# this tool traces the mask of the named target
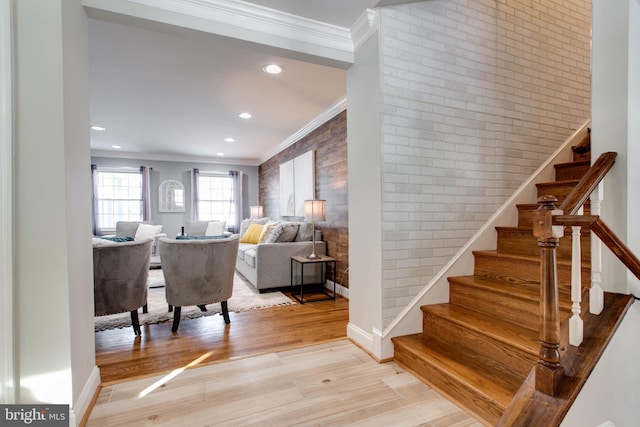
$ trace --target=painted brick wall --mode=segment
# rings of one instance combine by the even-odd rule
[[[386,326],[559,144],[589,117],[590,81],[589,67],[590,47],[590,1],[491,0],[433,0],[381,9],[380,37],[381,42],[383,186],[383,321]]]

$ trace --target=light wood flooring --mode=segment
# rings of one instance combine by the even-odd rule
[[[171,333],[171,322],[142,326],[142,337],[135,337],[131,328],[96,332],[96,362],[101,371],[102,387],[86,422],[86,426],[192,426],[227,425],[281,426],[294,425],[481,426],[477,421],[433,390],[393,363],[380,364],[345,338],[348,319],[348,300],[338,297],[336,301],[324,301],[230,314],[231,325],[225,326],[222,317],[217,315],[196,319],[183,319],[177,333]],[[139,394],[153,384],[157,385],[143,396]]]
[[[276,426],[429,426],[433,427],[482,426],[477,421],[445,398],[393,363],[379,364],[347,339],[277,352],[184,370],[178,369],[168,374],[105,386],[101,391],[88,421],[87,426]]]

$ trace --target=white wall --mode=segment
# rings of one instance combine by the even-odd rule
[[[630,73],[630,58],[639,55],[637,51],[630,55],[630,5],[635,4],[637,9],[637,0],[625,0],[612,2],[603,0],[593,0],[593,7],[592,124],[592,158],[596,158],[600,153],[610,151],[617,152],[616,164],[604,181],[604,198],[602,206],[601,215],[606,224],[625,242],[636,244],[631,249],[640,254],[640,245],[632,240],[638,231],[628,229],[629,219],[637,215],[637,211],[631,211],[631,202],[638,206],[637,186],[627,184],[638,181],[637,158],[630,157],[632,147],[637,146],[637,140],[630,143],[629,134],[630,126],[638,126],[631,124],[638,121],[637,116],[631,116],[630,103],[634,103],[637,109],[638,100],[631,96],[630,90],[637,82],[639,70],[635,69],[635,75]],[[624,293],[628,292],[626,268],[606,249],[603,249],[602,286],[605,290]]]
[[[80,0],[22,0],[15,3],[15,148],[14,173],[15,189],[14,210],[15,250],[14,254],[16,303],[15,308],[16,329],[15,336],[19,380],[18,403],[40,402],[70,404],[73,424],[76,416],[81,417],[96,386],[93,322],[91,237],[90,173],[82,166],[89,163],[87,25]]]
[[[640,359],[640,336],[637,332],[640,321],[640,303],[632,306],[585,385],[564,419],[561,425],[567,427],[579,426],[584,427],[596,427],[608,421],[613,423],[614,427],[636,427],[638,423],[638,408],[640,404],[640,391],[637,386],[640,382],[640,371],[637,364]]]

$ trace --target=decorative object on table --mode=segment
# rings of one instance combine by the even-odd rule
[[[315,259],[319,258],[315,251],[315,221],[325,221],[325,208],[326,200],[313,200],[305,200],[305,221],[310,221],[312,224],[312,229],[313,249],[311,254],[307,258],[311,259]]]
[[[172,331],[176,332],[179,326],[182,306],[200,306],[220,302],[225,323],[230,324],[227,301],[232,296],[234,272],[239,242],[239,235],[233,235],[227,238],[219,239],[187,240],[160,239],[158,245],[165,281],[165,292],[167,303],[174,307],[174,317]]]
[[[261,292],[241,275],[236,273],[234,279],[232,296],[228,301],[228,308],[229,312],[239,313],[249,311],[296,304],[294,300],[279,291],[267,292]],[[162,270],[150,270],[148,278],[148,288],[147,299],[148,313],[139,313],[139,325],[149,325],[167,322],[173,320],[173,312],[168,312],[164,286],[164,278]],[[132,323],[128,312],[98,317],[94,319],[96,332],[119,328],[130,327]],[[222,312],[219,304],[207,305],[207,311],[203,312],[196,306],[186,306],[182,308],[181,315],[182,320],[218,315]]]
[[[141,336],[138,314],[138,309],[147,303],[147,289],[152,239],[146,240],[106,244],[93,245],[94,291],[94,304],[95,316],[102,316],[125,312],[129,312],[135,336]]]
[[[250,206],[250,213],[251,211],[250,218],[253,219],[259,219],[264,217],[264,210],[263,206],[257,205],[255,206]]]

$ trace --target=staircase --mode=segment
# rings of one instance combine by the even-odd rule
[[[474,251],[474,275],[448,278],[450,289],[450,303],[420,307],[423,313],[423,333],[393,338],[394,360],[474,415],[487,425],[495,425],[527,378],[538,359],[540,316],[540,251],[532,229],[532,211],[538,208],[537,204],[518,205],[518,227],[497,227],[497,249],[492,251]],[[538,184],[538,196],[555,195],[561,203],[590,167],[589,153],[578,153],[574,150],[573,162],[555,166],[556,181]],[[571,315],[570,289],[572,236],[569,228],[562,240],[557,252],[557,272],[560,300],[560,313],[563,324]],[[583,289],[588,289],[590,282],[590,232],[583,230],[581,238]]]

